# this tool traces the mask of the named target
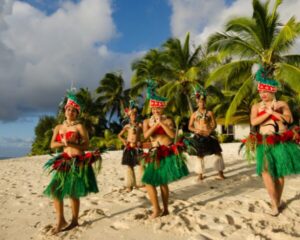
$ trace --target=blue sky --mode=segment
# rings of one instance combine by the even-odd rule
[[[130,63],[140,57],[149,49],[158,47],[170,37],[183,38],[187,32],[191,32],[191,41],[195,44],[203,44],[208,36],[216,31],[222,31],[223,24],[228,18],[239,15],[251,16],[251,0],[111,0],[2,0],[0,4],[0,104],[0,157],[7,156],[21,156],[28,152],[34,136],[34,129],[40,116],[47,114],[55,114],[56,109],[67,88],[74,84],[77,88],[84,87],[95,89],[104,74],[111,71],[121,71],[128,87],[131,75]],[[280,9],[283,22],[295,14],[299,20],[300,1],[296,0],[285,1]],[[300,42],[296,48],[299,52]]]
[[[107,48],[114,52],[128,53],[135,52],[144,51],[148,49],[157,47],[169,37],[171,36],[169,23],[170,21],[171,9],[168,1],[162,0],[125,0],[114,0],[112,3],[113,12],[112,17],[118,30],[118,34],[107,43]],[[28,117],[26,113],[15,121],[7,121],[0,123],[0,130],[2,142],[0,139],[0,156],[22,156],[28,152],[28,146],[33,138],[34,134],[34,128],[38,122],[38,118],[37,114],[28,112]],[[27,3],[43,12],[48,16],[53,14],[60,8],[63,1],[59,0],[46,0],[42,1],[38,0],[22,0],[22,2]],[[79,3],[79,0],[73,0],[74,3]],[[38,115],[51,114],[51,113],[41,113]],[[11,146],[3,146],[7,143]],[[16,150],[14,147],[16,144]]]

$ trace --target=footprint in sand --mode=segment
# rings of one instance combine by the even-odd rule
[[[100,217],[105,217],[106,215],[102,209],[87,209],[89,210],[85,210],[80,216],[80,219],[87,220],[95,220],[99,218]]]
[[[130,228],[129,225],[123,222],[119,221],[115,222],[110,226],[110,227],[116,230],[128,229]]]
[[[229,215],[225,215],[227,222],[229,225],[235,225],[234,218]]]
[[[249,204],[248,209],[249,212],[255,212],[255,206],[253,204]]]
[[[42,234],[46,234],[50,231],[51,231],[52,228],[53,230],[53,226],[50,224],[49,224],[45,226],[40,229],[40,231]]]
[[[151,211],[143,208],[140,208],[136,209],[134,213],[131,213],[127,215],[124,219],[126,221],[137,221],[144,220],[148,219],[150,214],[151,214]]]

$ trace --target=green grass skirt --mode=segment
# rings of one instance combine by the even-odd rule
[[[101,161],[98,155],[98,158],[89,153],[79,157],[70,158],[63,153],[51,159],[45,164],[44,168],[52,173],[52,178],[49,184],[46,188],[43,193],[47,196],[61,200],[66,197],[75,198],[79,198],[87,195],[90,193],[95,193],[99,192],[95,175],[93,168],[91,164],[99,161],[101,166]],[[100,165],[99,168],[100,171]]]
[[[300,174],[300,146],[293,142],[283,142],[285,143],[269,144],[258,144],[256,147],[256,163],[257,161],[256,170],[258,175],[261,175],[263,171],[268,171],[271,176],[275,179],[285,176],[295,174]]]
[[[144,174],[142,178],[142,183],[149,184],[154,186],[158,186],[170,183],[190,174],[184,160],[184,157],[181,152],[176,154],[172,152],[169,152],[169,155],[163,157],[158,160],[153,159],[153,155],[151,160],[145,163],[145,167]]]

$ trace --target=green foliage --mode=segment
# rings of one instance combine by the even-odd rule
[[[122,149],[122,142],[118,139],[117,135],[112,133],[110,130],[106,129],[104,132],[104,136],[102,137],[97,137],[95,136],[91,138],[90,143],[90,147],[92,148],[96,148],[112,150],[118,150]]]
[[[103,106],[103,110],[105,114],[109,113],[109,120],[110,122],[112,117],[115,113],[120,119],[124,111],[125,105],[125,104],[129,102],[130,98],[129,96],[130,90],[131,89],[124,90],[124,81],[120,73],[108,73],[100,80],[100,84],[96,91],[99,95],[98,99],[97,97],[97,102],[98,102]]]
[[[35,138],[32,144],[30,155],[40,155],[50,153],[50,144],[52,136],[53,130],[53,129],[57,123],[56,118],[51,116],[44,116],[40,118],[38,123],[36,127],[35,128]]]
[[[258,0],[253,0],[253,17],[239,17],[229,20],[226,24],[225,33],[216,33],[211,36],[208,41],[208,47],[210,52],[220,52],[236,60],[220,66],[213,70],[206,83],[207,85],[221,83],[224,89],[237,92],[235,97],[230,100],[230,104],[226,109],[226,125],[228,125],[232,117],[239,115],[240,110],[245,108],[249,102],[249,96],[254,96],[253,86],[251,88],[251,68],[254,62],[260,63],[276,70],[271,73],[283,84],[287,82],[298,94],[300,93],[299,74],[300,70],[299,67],[300,55],[283,55],[291,48],[295,41],[300,35],[300,23],[292,16],[285,25],[279,22],[278,6],[282,3],[277,0],[271,12],[269,9],[269,0],[264,3]]]
[[[120,124],[125,106],[131,98],[140,98],[147,85],[146,79],[152,79],[158,84],[158,94],[168,98],[168,103],[165,113],[174,116],[177,133],[180,128],[186,131],[190,115],[196,107],[192,94],[195,86],[200,85],[205,87],[208,93],[207,101],[207,108],[215,113],[216,117],[224,117],[226,126],[234,119],[248,120],[252,104],[260,100],[253,83],[251,68],[254,63],[259,63],[271,66],[274,70],[273,74],[276,80],[280,81],[282,88],[277,94],[277,98],[287,101],[296,120],[300,118],[300,102],[299,98],[300,88],[300,54],[287,54],[300,35],[300,23],[293,16],[284,24],[280,23],[278,9],[282,1],[277,0],[271,10],[269,1],[252,0],[253,15],[249,17],[234,17],[227,22],[223,33],[215,33],[209,37],[207,45],[201,45],[195,46],[191,45],[189,32],[182,42],[177,38],[171,38],[164,42],[159,49],[151,49],[141,58],[132,63],[133,74],[131,78],[131,89],[124,89],[124,80],[121,73],[108,72],[100,81],[99,86],[95,91],[96,97],[87,89],[80,89],[76,95],[85,105],[79,119],[86,127],[91,137],[90,144],[92,148],[120,149],[122,145],[116,135],[122,128]],[[32,145],[31,154],[43,154],[48,152],[53,127],[64,120],[64,114],[60,113],[55,117],[42,117],[35,130],[35,139]],[[150,111],[148,100],[143,100],[142,116],[149,115]],[[220,141],[224,142],[228,141],[228,135],[219,135]],[[119,118],[116,122],[111,122],[113,114]]]

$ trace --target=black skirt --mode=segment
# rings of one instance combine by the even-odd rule
[[[123,151],[122,164],[123,165],[127,165],[131,167],[133,167],[137,165],[139,165],[139,160],[143,153],[143,150],[140,148],[125,147]]]
[[[190,145],[196,150],[191,154],[190,152],[190,155],[195,155],[201,157],[202,157],[214,154],[218,154],[222,152],[222,149],[217,139],[213,136],[204,136],[196,134],[189,140]]]

